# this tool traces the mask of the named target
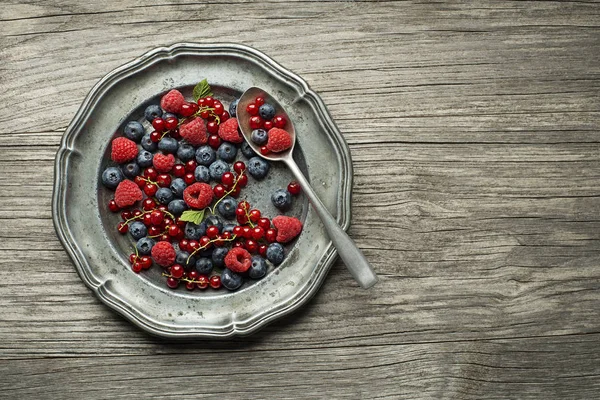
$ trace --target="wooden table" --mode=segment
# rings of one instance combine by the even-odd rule
[[[595,2],[534,2],[276,1],[146,2],[129,0],[105,2],[3,0],[0,9],[0,222],[0,399],[180,398],[189,394],[218,399],[383,399],[600,399],[600,7]],[[360,290],[340,262],[336,263],[320,291],[305,307],[250,337],[226,341],[173,342],[150,337],[101,304],[83,284],[55,234],[50,215],[54,157],[63,133],[89,89],[107,72],[154,47],[183,41],[244,43],[263,51],[305,78],[323,98],[349,144],[354,162],[353,223],[349,231],[379,273],[380,283],[370,291]]]

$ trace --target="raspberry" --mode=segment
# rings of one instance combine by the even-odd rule
[[[219,125],[218,136],[222,139],[229,142],[234,143],[242,143],[244,140],[238,131],[239,124],[236,118],[231,118],[224,122]]]
[[[111,158],[114,162],[119,163],[124,163],[132,160],[136,158],[138,154],[138,149],[136,143],[131,140],[124,137],[116,137],[112,142],[111,154]]]
[[[209,205],[212,201],[214,196],[212,187],[209,184],[197,182],[186,188],[183,193],[184,200],[189,207],[197,209],[203,209]]]
[[[280,215],[275,217],[272,221],[273,225],[277,228],[277,235],[276,240],[280,243],[286,243],[290,241],[296,237],[300,233],[302,229],[302,222],[296,218],[284,216]]]
[[[160,241],[152,247],[151,254],[155,262],[159,265],[163,267],[168,267],[172,265],[175,261],[176,257],[176,252],[170,242],[164,241]]]
[[[143,195],[141,190],[137,184],[130,180],[124,180],[120,182],[116,189],[114,198],[116,203],[120,208],[124,208],[133,205],[137,201],[142,200]]]
[[[180,113],[182,107],[185,102],[184,96],[177,90],[173,89],[163,96],[160,103],[162,109],[168,112],[173,113]]]
[[[156,153],[153,158],[153,165],[158,172],[165,173],[170,172],[175,164],[175,158],[172,153],[167,155],[160,153]]]
[[[179,131],[181,136],[190,144],[194,146],[204,145],[208,142],[208,138],[207,129],[204,122],[201,118],[196,118],[191,121],[180,126]]]
[[[224,262],[227,268],[234,272],[238,273],[242,273],[247,271],[252,266],[252,261],[250,253],[246,250],[240,247],[233,247],[227,254],[224,259]]]
[[[284,151],[288,149],[292,146],[292,140],[290,134],[286,131],[282,129],[278,128],[273,128],[268,131],[268,141],[266,146],[269,151],[276,152],[280,152]]]

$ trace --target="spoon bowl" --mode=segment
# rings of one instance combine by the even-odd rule
[[[259,156],[271,161],[281,161],[285,163],[295,176],[311,204],[322,221],[329,236],[350,273],[363,288],[368,289],[377,283],[378,279],[372,268],[361,251],[343,229],[342,230],[335,219],[323,204],[297,165],[292,156],[296,140],[296,134],[293,123],[281,105],[267,92],[257,87],[251,87],[243,93],[238,103],[236,113],[240,129],[246,141]],[[271,152],[267,154],[262,154],[259,146],[252,141],[251,136],[253,130],[250,126],[250,115],[247,110],[247,106],[252,103],[259,96],[264,98],[266,103],[271,104],[275,109],[275,115],[280,115],[286,118],[287,122],[284,128],[290,135],[292,140],[292,146],[287,150],[277,153]]]

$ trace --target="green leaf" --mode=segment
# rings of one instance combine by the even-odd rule
[[[195,224],[200,224],[202,221],[204,217],[205,211],[205,209],[201,210],[188,210],[184,211],[180,217],[180,220],[194,223]]]
[[[196,102],[199,98],[203,98],[209,96],[213,96],[213,93],[211,91],[210,85],[208,84],[207,79],[204,79],[201,81],[194,87],[193,92],[193,97]]]

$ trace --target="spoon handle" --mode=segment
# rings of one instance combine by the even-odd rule
[[[377,283],[378,279],[369,263],[361,251],[343,229],[339,226],[337,222],[320,200],[310,185],[293,159],[289,158],[285,160],[287,165],[295,176],[316,212],[322,221],[329,236],[350,273],[354,278],[364,289],[368,289]]]

